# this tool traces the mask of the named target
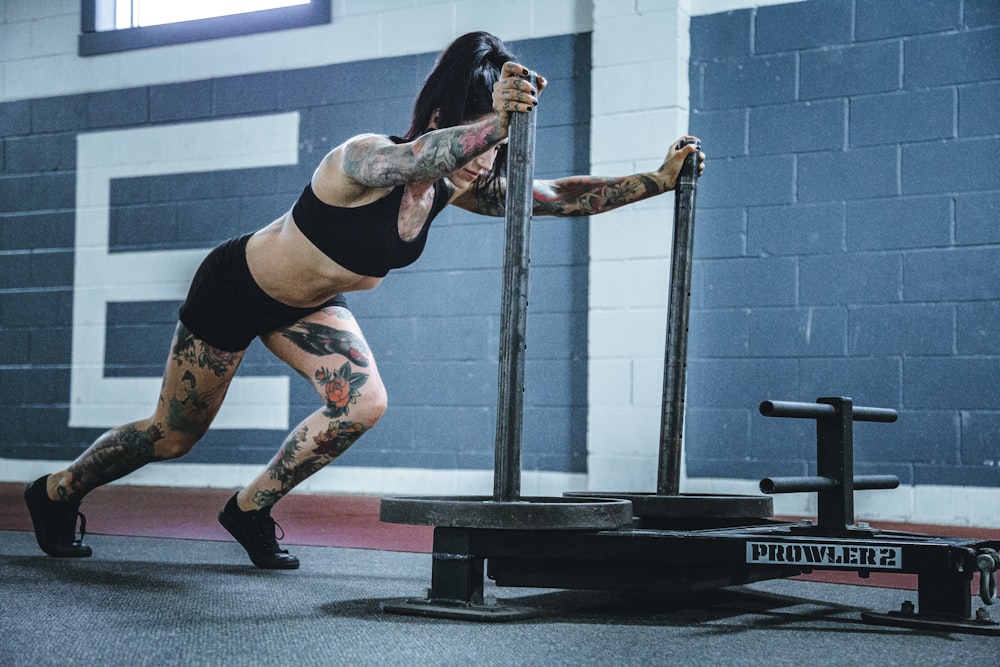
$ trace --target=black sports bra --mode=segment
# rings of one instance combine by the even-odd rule
[[[383,198],[359,207],[347,208],[330,205],[318,199],[308,183],[292,210],[292,216],[297,227],[315,246],[331,259],[352,272],[365,276],[384,277],[391,269],[403,267],[413,263],[422,254],[431,222],[448,203],[450,192],[442,180],[434,183],[434,198],[430,212],[417,237],[410,241],[401,240],[398,230],[398,217],[405,185],[398,186]]]

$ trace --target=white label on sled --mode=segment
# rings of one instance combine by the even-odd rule
[[[747,564],[812,566],[826,568],[837,568],[898,570],[902,569],[902,551],[901,547],[851,544],[792,543],[746,542],[746,560]]]

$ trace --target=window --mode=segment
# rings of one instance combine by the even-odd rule
[[[84,56],[271,31],[329,23],[331,19],[331,0],[82,0],[81,33],[79,40],[79,55]]]

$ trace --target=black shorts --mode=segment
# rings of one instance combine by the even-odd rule
[[[245,350],[255,337],[290,325],[306,316],[330,306],[347,307],[347,302],[342,293],[315,307],[303,308],[289,306],[273,298],[263,291],[252,278],[246,259],[245,249],[251,234],[228,240],[210,252],[198,269],[191,284],[186,300],[180,308],[179,316],[181,323],[199,339],[222,350],[234,352]]]

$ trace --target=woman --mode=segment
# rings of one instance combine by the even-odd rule
[[[229,241],[212,251],[196,273],[180,315],[156,408],[150,418],[118,427],[103,435],[67,468],[39,479],[26,487],[25,496],[39,545],[49,556],[90,557],[91,549],[75,534],[80,501],[86,494],[151,462],[184,456],[208,430],[250,342],[257,337],[275,355],[312,383],[326,405],[307,418],[287,437],[270,463],[249,485],[234,495],[219,514],[220,523],[242,544],[255,566],[271,569],[297,569],[299,560],[278,547],[270,508],[300,482],[339,456],[382,417],[387,400],[378,367],[342,294],[376,287],[389,270],[413,263],[422,252],[431,220],[449,203],[485,215],[503,215],[505,144],[511,114],[531,112],[546,81],[539,76],[535,89],[500,39],[479,31],[458,38],[442,54],[418,95],[409,132],[401,138],[369,134],[352,138],[325,156],[292,210],[259,231]],[[658,171],[617,178],[574,177],[534,183],[535,215],[592,215],[671,190],[683,160],[697,149],[673,145]]]

